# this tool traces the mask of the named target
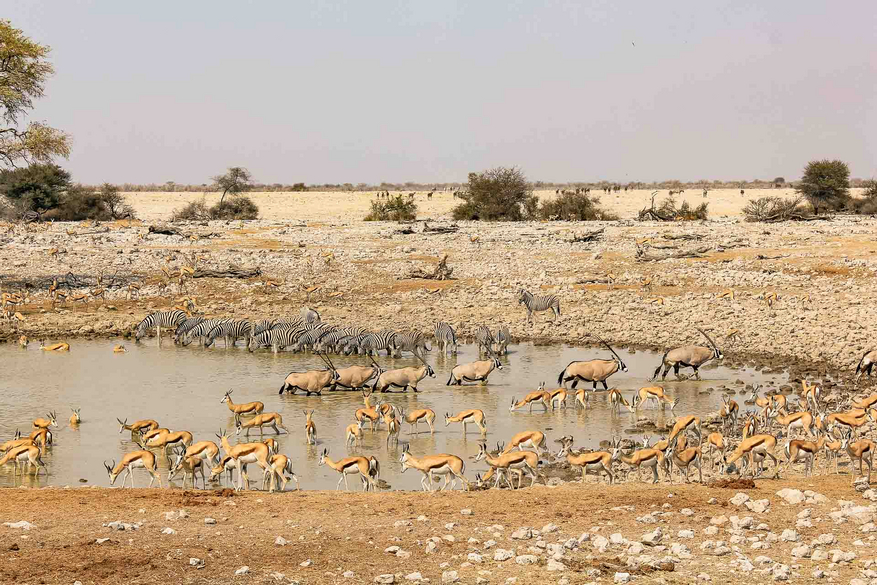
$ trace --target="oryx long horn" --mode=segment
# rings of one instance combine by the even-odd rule
[[[710,337],[704,330],[700,328],[696,328],[708,341],[713,347],[714,349],[718,349],[718,347],[715,343]]]
[[[331,360],[328,356],[328,354],[325,354],[325,358],[329,366],[332,370],[336,370],[336,369],[334,365],[331,361]]]
[[[610,344],[609,344],[599,336],[595,334],[594,333],[594,337],[596,337],[600,342],[602,344],[612,353],[616,356],[620,358],[613,348],[612,348]]]

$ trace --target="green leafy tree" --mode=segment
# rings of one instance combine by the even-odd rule
[[[22,128],[21,122],[33,108],[33,100],[43,97],[45,82],[55,71],[47,59],[50,48],[30,40],[21,30],[14,28],[9,20],[0,20],[0,165],[11,167],[26,164],[50,162],[56,156],[67,158],[70,152],[69,136],[41,122],[31,122]]]
[[[814,212],[818,214],[820,209],[835,210],[843,208],[850,200],[849,183],[850,172],[847,164],[839,160],[810,161],[805,168],[802,178],[795,189],[806,198],[814,208]]]
[[[496,167],[481,173],[469,173],[468,181],[460,195],[464,202],[453,209],[453,218],[463,220],[516,221],[534,218],[538,213],[538,199],[533,193],[533,188],[519,168]]]
[[[253,182],[252,176],[248,170],[242,167],[230,167],[225,174],[213,177],[215,191],[222,191],[222,195],[218,205],[222,207],[226,195],[238,195],[251,189]]]
[[[55,164],[35,164],[21,168],[0,170],[0,194],[4,195],[14,205],[31,210],[48,210],[58,206],[64,194],[70,186],[71,174]]]

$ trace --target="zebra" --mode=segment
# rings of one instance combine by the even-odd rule
[[[455,331],[449,323],[439,321],[435,324],[434,333],[435,342],[437,346],[441,346],[443,354],[446,353],[449,346],[452,348],[452,353],[457,354],[457,339]]]
[[[540,296],[536,296],[521,288],[518,298],[518,304],[523,304],[527,310],[527,324],[531,321],[534,313],[545,311],[550,309],[554,314],[554,323],[560,316],[561,312],[559,299],[555,294]]]
[[[203,338],[209,335],[214,328],[230,320],[227,318],[215,318],[213,319],[205,320],[188,331],[182,338],[182,345],[187,346],[192,342],[194,338],[199,338],[203,344]]]
[[[135,341],[138,341],[145,335],[146,331],[153,327],[157,327],[157,335],[159,346],[161,343],[161,327],[171,328],[175,328],[186,319],[186,313],[177,309],[173,311],[159,311],[146,316],[137,326],[135,332]]]
[[[494,344],[494,350],[497,354],[506,355],[508,354],[508,347],[511,337],[508,327],[504,325],[499,327],[496,333]]]
[[[476,338],[479,348],[479,354],[484,353],[490,354],[492,352],[495,342],[492,334],[490,330],[487,326],[479,326],[476,332]]]
[[[204,321],[204,317],[192,317],[185,319],[182,323],[178,325],[174,333],[174,343],[178,344],[186,333],[199,324]]]
[[[343,342],[339,353],[345,355],[349,355],[355,352],[358,355],[363,353],[363,349],[361,345],[362,341],[366,338],[367,334],[365,334],[347,337],[342,340]]]
[[[427,346],[427,342],[425,336],[419,331],[406,331],[408,332],[397,333],[393,339],[393,346],[396,354],[400,356],[402,351],[407,351],[412,353],[419,357],[423,358],[423,351],[431,351],[432,349]]]
[[[321,320],[319,313],[315,310],[309,307],[305,306],[300,310],[300,315],[302,320],[306,323],[319,323]]]
[[[326,351],[330,351],[333,353],[339,353],[339,349],[347,339],[352,336],[343,329],[335,329],[337,330],[330,331],[323,335],[314,346],[314,352]]]
[[[335,328],[325,327],[317,327],[309,330],[299,337],[296,343],[291,348],[296,352],[301,350],[310,349],[316,350],[317,345],[323,337],[332,332]]]
[[[214,342],[216,338],[222,336],[225,341],[226,347],[234,346],[235,342],[240,338],[248,338],[252,330],[252,326],[250,322],[245,320],[229,320],[224,323],[219,325],[211,330],[204,343],[204,347],[210,347]]]
[[[378,355],[381,350],[387,351],[387,357],[393,353],[395,332],[386,330],[376,333],[370,333],[365,335],[361,340],[359,345],[363,352],[368,355]]]
[[[268,319],[264,320],[261,320],[251,323],[251,336],[256,336],[260,334],[273,328],[277,323],[277,321],[273,319]]]
[[[260,347],[271,347],[273,352],[276,353],[281,349],[293,345],[297,342],[299,337],[306,332],[301,329],[286,329],[276,328],[251,337],[250,336],[247,347],[250,352]]]

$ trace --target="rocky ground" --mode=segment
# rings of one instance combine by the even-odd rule
[[[379,494],[302,492],[270,495],[256,492],[106,489],[102,488],[5,490],[0,507],[0,581],[7,583],[264,583],[268,584],[377,583],[705,583],[760,583],[776,581],[861,584],[877,582],[874,491],[854,491],[846,474],[718,486],[621,484],[570,483],[554,488],[542,485],[514,492],[496,490],[451,494],[383,493]]]
[[[448,320],[465,336],[481,324],[508,324],[516,337],[551,342],[589,343],[594,332],[620,346],[660,349],[702,340],[694,327],[705,327],[724,349],[730,363],[753,362],[763,366],[800,368],[808,375],[849,373],[871,342],[867,326],[877,315],[875,219],[851,217],[807,223],[747,224],[734,217],[702,223],[658,223],[627,220],[605,223],[528,223],[518,224],[452,223],[443,215],[410,225],[363,222],[357,217],[318,223],[293,219],[175,224],[181,235],[149,234],[149,223],[82,224],[38,226],[0,225],[0,283],[4,292],[22,290],[27,299],[18,309],[25,321],[0,323],[0,336],[10,341],[23,332],[32,339],[125,334],[149,311],[171,308],[182,295],[194,296],[205,314],[253,318],[296,314],[305,302],[318,308],[327,322],[360,324],[374,329],[414,327],[428,331],[436,320]],[[515,302],[520,288],[555,293],[561,298],[562,319],[554,324],[542,313],[534,325],[525,324],[525,310]],[[182,292],[177,281],[164,275],[188,264],[200,269],[255,268],[260,275],[250,278],[198,278],[186,280]],[[54,277],[71,296],[96,289],[101,272],[107,296],[52,306],[47,290]],[[417,269],[428,271],[446,254],[454,280],[436,281],[408,278]],[[128,299],[127,284],[141,283],[140,298]],[[597,230],[604,230],[590,241],[575,241]],[[425,231],[425,227],[457,229],[448,233]],[[675,254],[694,256],[653,260]],[[310,295],[304,289],[320,287]]]

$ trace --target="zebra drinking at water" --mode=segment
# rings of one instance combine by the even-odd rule
[[[241,320],[230,320],[213,328],[208,335],[204,343],[204,347],[210,347],[214,342],[217,337],[223,337],[225,341],[225,346],[228,347],[234,346],[238,338],[249,338],[253,327],[249,321]]]
[[[147,331],[153,327],[157,327],[157,335],[159,346],[161,342],[161,328],[175,328],[186,319],[186,313],[178,309],[173,311],[165,311],[155,312],[145,317],[137,326],[135,332],[135,340],[138,341],[144,336]]]
[[[446,353],[449,346],[452,348],[452,353],[457,354],[457,339],[455,331],[448,323],[440,321],[435,324],[434,335],[436,345],[441,347],[442,354]]]
[[[188,331],[182,338],[181,345],[188,346],[195,338],[199,338],[200,342],[203,343],[203,341],[212,331],[215,328],[230,320],[227,318],[216,318],[203,321]]]
[[[369,333],[360,341],[359,345],[365,355],[379,355],[380,350],[385,350],[388,357],[393,353],[395,332],[386,330],[376,333]]]
[[[493,350],[495,341],[489,328],[483,325],[478,327],[475,337],[479,347],[479,354],[484,353],[490,354]]]
[[[174,333],[174,343],[177,344],[181,342],[186,333],[204,321],[204,317],[194,317],[188,318],[178,325]]]
[[[508,346],[511,340],[511,336],[507,326],[503,325],[498,328],[495,338],[494,347],[495,353],[502,355],[508,355]]]
[[[527,310],[527,323],[531,321],[534,313],[545,311],[550,309],[554,314],[554,322],[560,315],[560,302],[558,297],[554,294],[541,296],[534,295],[522,288],[519,293],[518,303],[524,305]]]
[[[422,358],[424,354],[423,351],[431,351],[431,348],[427,346],[426,338],[422,332],[412,330],[396,334],[393,339],[394,352],[397,356],[401,356],[401,351],[408,351]]]

